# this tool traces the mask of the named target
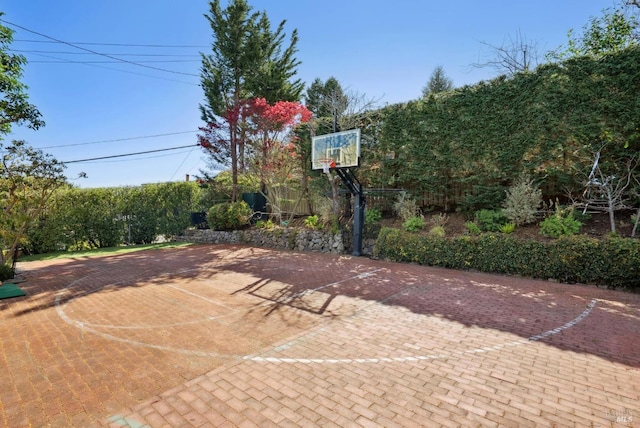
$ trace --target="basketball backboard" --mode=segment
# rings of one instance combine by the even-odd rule
[[[351,130],[317,136],[312,138],[312,170],[323,170],[329,162],[332,168],[347,168],[359,166],[360,156],[360,146],[361,134],[360,129]]]

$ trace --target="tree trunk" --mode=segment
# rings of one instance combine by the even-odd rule
[[[332,176],[329,170],[326,174],[328,178],[331,185],[332,191],[332,213],[337,217],[339,217],[340,213],[339,190],[339,186],[338,182],[336,178]]]
[[[302,178],[302,187],[303,191],[302,196],[306,200],[307,206],[307,211],[310,215],[314,215],[315,213],[313,209],[313,206],[310,193],[309,184],[309,178],[304,168],[304,162],[303,160],[302,171],[303,171]]]
[[[614,205],[614,201],[610,193],[608,191],[607,193],[608,205],[607,209],[608,209],[610,223],[611,231],[612,233],[616,233],[615,216],[614,210],[615,206]]]
[[[635,237],[638,226],[638,225],[640,222],[640,206],[639,206],[635,217],[634,226],[632,230],[631,237]]]
[[[235,124],[230,124],[230,147],[231,155],[232,177],[232,202],[237,202],[238,198],[238,156]]]

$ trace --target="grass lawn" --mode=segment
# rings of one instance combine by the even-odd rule
[[[18,261],[23,262],[38,261],[60,259],[73,258],[114,255],[153,249],[176,248],[188,246],[193,244],[185,242],[170,242],[166,243],[147,244],[124,246],[103,248],[90,250],[76,251],[65,251],[48,253],[44,254],[28,255],[20,257]]]

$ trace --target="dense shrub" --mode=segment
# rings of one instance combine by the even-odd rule
[[[508,190],[506,199],[503,206],[505,215],[517,226],[532,223],[536,220],[536,214],[542,202],[542,192],[529,176],[520,176]]]
[[[60,189],[53,195],[41,217],[27,230],[25,249],[31,253],[40,253],[68,249],[109,247],[129,243],[141,244],[153,242],[160,235],[168,236],[177,235],[190,225],[191,212],[204,209],[200,204],[202,191],[195,182],[177,182],[128,187],[82,189],[70,187]]]
[[[468,234],[474,235],[478,235],[482,233],[482,231],[476,222],[472,221],[468,221],[464,223],[464,226]]]
[[[528,277],[557,280],[572,283],[576,282],[603,285],[613,288],[620,287],[631,289],[640,289],[640,240],[625,238],[614,238],[600,240],[579,236],[566,236],[548,243],[519,239],[510,235],[489,233],[476,236],[437,239],[405,232],[397,229],[383,228],[380,233],[374,251],[374,256],[400,262],[412,262],[428,265],[459,269],[473,269],[485,272],[503,274],[515,274]]]
[[[425,222],[423,217],[419,216],[415,216],[409,218],[404,221],[403,226],[404,229],[409,232],[416,232],[424,229],[425,227]]]
[[[5,265],[0,265],[0,281],[3,281],[14,278],[14,271],[11,266]]]
[[[428,230],[428,236],[434,238],[441,238],[445,237],[446,233],[444,227],[442,226],[437,225]]]
[[[382,219],[381,211],[375,208],[367,208],[365,211],[365,225],[369,226],[374,224],[378,222]]]
[[[514,232],[515,230],[516,225],[512,222],[510,222],[503,225],[499,228],[499,230],[501,233],[510,234]]]
[[[393,206],[393,210],[400,219],[404,222],[421,215],[420,209],[417,204],[415,200],[407,198],[403,195],[400,195],[397,199]]]
[[[236,203],[227,202],[214,205],[209,210],[207,216],[207,221],[210,227],[215,230],[233,230],[241,228],[248,224],[253,212],[247,203],[243,201],[235,202]]]
[[[498,232],[503,225],[507,224],[509,220],[504,211],[502,210],[488,210],[484,209],[476,212],[475,215],[475,221],[479,226],[482,231],[489,232]]]
[[[572,235],[578,233],[583,223],[575,219],[574,215],[574,211],[572,207],[569,208],[557,209],[555,213],[540,223],[540,233],[545,236],[555,238]]]
[[[304,221],[305,226],[311,229],[316,230],[321,230],[322,228],[322,224],[320,218],[316,215],[311,215],[313,216],[308,216]]]

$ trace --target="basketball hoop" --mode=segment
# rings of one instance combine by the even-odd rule
[[[336,167],[336,163],[334,159],[330,158],[322,158],[317,160],[322,167],[322,169],[325,174],[329,173],[330,169],[331,169]]]

